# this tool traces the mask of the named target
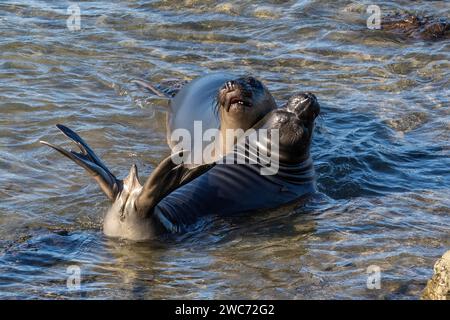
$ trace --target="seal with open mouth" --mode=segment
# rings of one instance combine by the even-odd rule
[[[173,152],[180,151],[180,138],[173,134],[185,129],[189,136],[197,138],[195,127],[196,122],[201,124],[201,133],[205,132],[210,129],[220,129],[220,134],[216,148],[213,152],[216,159],[230,151],[235,141],[227,141],[225,132],[229,129],[240,129],[244,131],[250,128],[258,121],[269,112],[277,108],[274,98],[264,84],[251,76],[237,77],[224,73],[213,73],[198,78],[183,86],[178,82],[171,81],[166,85],[155,86],[138,80],[133,81],[139,85],[147,89],[154,94],[169,99],[169,106],[167,114],[167,141]],[[202,148],[196,152],[202,153],[210,142],[202,140]],[[193,157],[201,161],[196,161],[196,165],[204,163],[204,157]],[[194,140],[188,148],[184,144],[185,149],[194,150]]]
[[[278,108],[268,89],[258,80],[252,77],[234,77],[222,74],[212,74],[196,79],[179,90],[165,90],[140,82],[155,94],[171,97],[168,121],[168,132],[178,129],[194,131],[194,121],[202,121],[204,129],[241,129],[245,131],[230,147],[221,148],[217,161],[203,163],[194,166],[175,162],[173,157],[185,157],[189,152],[172,148],[172,155],[161,162],[142,186],[139,181],[135,164],[124,181],[116,178],[80,136],[62,124],[57,126],[63,133],[77,144],[81,152],[68,151],[58,146],[42,141],[83,167],[97,181],[101,188],[113,203],[105,216],[103,230],[106,235],[134,240],[150,239],[163,232],[180,232],[203,216],[210,214],[225,215],[278,207],[296,200],[301,197],[315,192],[315,184],[313,163],[309,152],[315,120],[321,109],[315,96],[310,93],[301,93],[293,95],[284,107]],[[270,174],[261,174],[266,165],[258,156],[255,162],[231,163],[222,160],[240,156],[245,159],[254,154],[269,154],[278,159],[277,170]],[[264,129],[269,133],[263,141],[249,147],[247,132],[261,133]],[[264,142],[271,142],[277,137],[277,149]]]

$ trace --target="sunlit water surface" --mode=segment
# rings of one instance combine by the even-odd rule
[[[450,180],[449,41],[423,42],[366,29],[366,2],[312,0],[294,1],[177,1],[81,1],[81,31],[71,32],[66,25],[68,3],[61,1],[5,1],[0,6],[0,298],[249,298],[306,299],[350,298],[417,299],[431,274],[434,261],[450,246],[449,184]],[[251,73],[264,81],[281,104],[295,91],[313,91],[318,97],[324,112],[317,122],[312,150],[320,191],[329,198],[252,216],[221,219],[213,216],[199,222],[189,233],[146,243],[134,243],[106,238],[101,232],[102,216],[109,204],[97,185],[74,164],[37,142],[41,139],[66,145],[66,140],[54,126],[61,122],[81,133],[117,176],[123,177],[135,162],[145,178],[168,153],[161,101],[148,96],[129,81],[138,78],[155,82],[168,78],[190,79],[210,71],[225,71]],[[448,17],[447,1],[406,1],[378,2],[384,10],[410,10]],[[73,291],[66,287],[68,266],[80,266],[81,288]],[[368,267],[377,265],[381,271],[381,289],[367,289]]]

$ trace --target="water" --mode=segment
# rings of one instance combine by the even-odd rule
[[[450,246],[450,180],[449,41],[425,42],[368,30],[365,26],[367,2],[310,0],[296,1],[195,1],[80,1],[82,31],[70,32],[66,25],[68,3],[48,0],[4,1],[0,4],[0,298],[282,298],[417,299],[431,274],[433,262]],[[105,238],[101,230],[102,215],[110,205],[96,184],[71,162],[37,142],[41,139],[63,144],[67,141],[53,125],[62,122],[80,133],[120,178],[127,174],[131,163],[136,163],[145,178],[167,154],[162,102],[145,94],[129,81],[139,78],[155,82],[168,78],[190,79],[212,70],[254,74],[268,85],[279,102],[285,101],[293,91],[313,91],[318,97],[324,112],[317,122],[312,151],[320,190],[329,198],[248,217],[220,219],[214,216],[201,221],[187,234],[139,244]],[[444,1],[378,1],[383,10],[405,9],[448,17],[448,4]],[[68,266],[80,266],[81,288],[73,291],[66,287]],[[381,289],[367,289],[367,268],[373,265],[381,268]]]

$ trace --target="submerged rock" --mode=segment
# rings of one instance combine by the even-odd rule
[[[450,300],[450,249],[435,263],[434,268],[434,273],[431,279],[429,280],[421,298],[427,300]]]
[[[382,20],[381,28],[384,30],[401,34],[414,38],[419,38],[429,40],[447,39],[450,35],[450,24],[444,16],[440,18],[429,16],[420,16],[412,14],[405,14],[395,13],[397,14],[385,16]]]
[[[389,119],[384,122],[394,130],[406,133],[420,127],[421,126],[426,123],[428,119],[428,115],[424,112],[412,112],[400,117],[393,119]]]

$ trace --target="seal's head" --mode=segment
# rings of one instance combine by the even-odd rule
[[[312,126],[316,117],[320,114],[320,106],[317,99],[315,95],[309,92],[306,93],[301,93],[295,94],[291,96],[287,103],[286,108],[288,111],[294,113],[298,119],[304,121],[308,126]]]
[[[221,129],[241,129],[246,130],[250,128],[268,113],[277,108],[275,101],[268,89],[258,80],[250,76],[245,76],[226,82],[219,91],[217,99],[217,112],[219,113],[221,124]]]
[[[305,160],[309,155],[310,148],[314,127],[315,119],[320,113],[320,106],[316,97],[314,94],[308,92],[295,94],[288,100],[286,107],[287,111],[290,113],[288,119],[289,125],[281,129],[280,142],[280,148],[284,148],[286,152],[281,152],[284,161],[289,162],[297,162]]]
[[[284,163],[299,163],[309,158],[309,153],[314,127],[315,118],[320,114],[320,106],[314,94],[310,93],[299,93],[293,95],[288,101],[285,108],[275,110],[271,112],[255,125],[255,128],[278,129],[279,137],[279,160]]]

